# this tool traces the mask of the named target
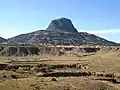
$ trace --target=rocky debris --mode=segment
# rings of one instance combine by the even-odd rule
[[[36,74],[36,77],[41,77],[45,74],[41,72],[40,72]]]
[[[53,72],[41,73],[44,74],[39,76],[43,77],[41,76],[46,77],[57,77],[64,76],[62,77],[75,76],[91,76],[92,75],[91,72],[87,72],[77,71],[79,72],[73,71],[55,71],[57,72]]]
[[[12,64],[7,64],[7,67],[6,65],[5,70],[9,70],[14,71],[18,69],[20,67],[17,65],[15,65],[11,63]]]
[[[76,77],[83,76],[91,76],[95,77],[95,80],[99,80],[112,81],[114,83],[120,83],[120,75],[117,73],[100,72],[91,72],[86,69],[83,68],[89,65],[85,64],[82,64],[76,63],[78,64],[65,65],[63,64],[59,65],[61,64],[55,65],[45,64],[29,65],[17,65],[11,64],[6,67],[2,68],[1,70],[3,69],[7,71],[13,71],[11,72],[5,72],[1,74],[0,73],[0,78],[11,78],[16,79],[21,77],[17,74],[14,74],[13,72],[21,74],[34,75],[37,77],[67,77],[72,76]],[[66,69],[67,67],[67,71]]]
[[[56,71],[54,72],[50,72],[44,73],[38,72],[40,73],[36,74],[36,77],[68,77],[72,76],[76,77],[83,76],[96,76],[94,78],[95,80],[99,80],[110,81],[114,83],[120,83],[120,79],[119,76],[118,76],[113,73],[107,73],[97,72],[93,73],[95,72],[83,71]],[[56,79],[55,79],[51,81],[56,81]]]
[[[4,70],[7,66],[7,64],[0,64],[0,70]]]
[[[50,79],[53,81],[57,81],[57,79],[55,78]]]
[[[54,64],[56,65],[52,64],[48,65],[50,64],[43,64],[45,63],[38,64],[38,63],[35,65],[31,64],[31,65],[26,64],[22,65],[18,64],[20,63],[18,62],[17,61],[18,65],[16,64],[9,64],[4,68],[2,69],[6,70],[13,71],[20,73],[26,73],[26,70],[28,74],[29,73],[35,74],[41,72],[42,73],[46,73],[53,72],[57,69],[67,69],[65,68],[69,69],[84,70],[86,70],[86,68],[88,64],[78,64],[80,63],[72,64]]]
[[[17,75],[11,74],[0,74],[0,79],[5,78],[6,78],[9,79],[7,78],[17,79]]]

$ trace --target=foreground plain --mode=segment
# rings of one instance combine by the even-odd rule
[[[64,54],[60,55],[55,55],[47,53],[42,53],[41,55],[25,56],[0,56],[0,65],[1,63],[0,69],[1,67],[0,74],[0,90],[120,90],[119,78],[120,74],[120,51],[119,47],[104,47],[106,48],[102,48],[96,52],[80,52],[66,51]],[[46,76],[48,77],[41,76],[45,73],[66,72],[79,72],[86,72],[90,73],[90,75],[84,74],[80,76],[76,76],[68,74],[69,75],[56,77],[57,76]],[[115,80],[117,76],[117,82],[116,82],[110,81],[115,78]],[[5,68],[1,66],[6,64]]]

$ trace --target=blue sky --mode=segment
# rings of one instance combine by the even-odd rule
[[[74,26],[79,30],[77,31],[83,31],[95,34],[102,37],[113,41],[120,42],[120,35],[119,37],[120,31],[120,0],[0,0],[0,36],[5,38],[9,38],[16,35],[33,31],[47,28],[47,27],[51,20],[56,19],[62,17],[70,18],[73,22]]]

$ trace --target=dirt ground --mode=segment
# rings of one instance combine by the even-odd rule
[[[120,52],[118,48],[119,47],[113,48],[104,48],[100,50],[95,53],[84,53],[78,52],[74,54],[65,54],[60,56],[56,55],[45,54],[30,56],[0,56],[0,90],[120,90],[120,63]],[[44,74],[50,74],[53,73],[53,76],[51,76],[44,77]],[[60,73],[60,74],[59,78],[54,76],[56,73]],[[112,80],[116,79],[117,77],[117,82],[113,82]],[[65,77],[61,75],[66,73]],[[82,74],[78,72],[83,72]]]

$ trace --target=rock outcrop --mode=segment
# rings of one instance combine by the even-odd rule
[[[66,18],[59,18],[61,19],[52,20],[47,29],[45,30],[51,31],[64,32],[78,33],[77,29],[74,27],[71,20]]]

